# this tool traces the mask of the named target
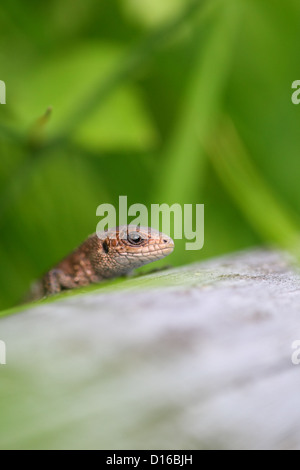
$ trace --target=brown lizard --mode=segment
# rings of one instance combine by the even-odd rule
[[[34,284],[31,290],[30,299],[37,299],[58,293],[64,290],[86,286],[92,283],[98,283],[104,280],[125,275],[134,269],[167,256],[174,250],[174,242],[170,237],[158,231],[148,227],[144,227],[125,225],[89,236],[80,246],[44,275],[42,279]]]

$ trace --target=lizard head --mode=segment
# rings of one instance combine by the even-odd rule
[[[109,229],[104,232],[97,233],[100,244],[102,271],[104,267],[108,277],[112,277],[127,273],[136,268],[163,258],[171,253],[174,248],[174,242],[170,237],[156,230],[149,227],[144,227],[129,225],[125,225],[113,229]]]

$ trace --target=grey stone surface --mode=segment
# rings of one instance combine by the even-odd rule
[[[189,449],[200,448],[249,449],[300,449],[300,367],[292,364],[292,343],[300,337],[300,276],[279,253],[255,250],[125,281],[115,290],[106,288],[35,306],[19,314],[0,319],[0,339],[7,343],[7,364],[0,366],[1,405],[0,448],[26,448]]]

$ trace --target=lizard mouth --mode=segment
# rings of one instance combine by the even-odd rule
[[[154,246],[148,248],[148,250],[143,250],[137,251],[132,249],[128,252],[122,254],[123,257],[129,258],[142,261],[146,264],[152,261],[156,261],[165,257],[172,253],[174,249],[174,244],[173,240],[168,240],[168,242]]]
[[[157,250],[157,252],[161,252],[164,253],[165,256],[173,252],[174,248],[174,242],[172,242],[172,245],[170,242],[169,246],[164,246],[159,250]]]
[[[165,245],[162,246],[148,253],[148,258],[150,259],[157,258],[155,259],[160,259],[172,253],[174,249],[174,242],[172,241],[173,242],[169,242],[167,246]]]
[[[171,238],[165,238],[164,241],[164,245],[161,246],[162,251],[166,251],[167,253],[171,253],[174,249],[175,245],[173,239]]]

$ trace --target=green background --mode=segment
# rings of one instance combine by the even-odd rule
[[[97,223],[96,208],[101,203],[118,204],[118,195],[127,195],[129,204],[140,202],[149,206],[153,203],[205,203],[205,245],[201,251],[185,251],[183,241],[177,241],[174,254],[164,262],[178,265],[263,243],[275,243],[298,254],[298,241],[300,198],[299,184],[300,108],[291,103],[292,81],[300,79],[299,52],[300,3],[295,0],[218,0],[198,1],[176,0],[89,0],[41,1],[2,0],[0,7],[0,79],[6,82],[8,103],[0,107],[0,309],[9,308],[20,300],[32,282],[94,231]],[[51,116],[44,116],[48,106],[54,107]]]

